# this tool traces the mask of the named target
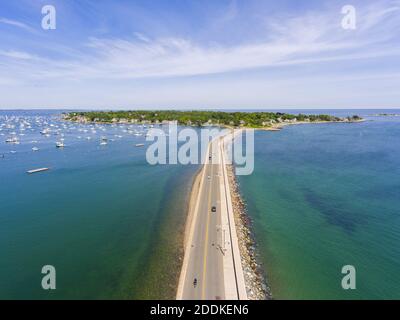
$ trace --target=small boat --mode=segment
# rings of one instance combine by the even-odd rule
[[[56,148],[64,148],[65,146],[64,142],[62,141],[58,141],[60,142],[56,142]]]
[[[20,143],[17,137],[11,137],[7,139],[6,138],[6,143],[17,144],[19,144]]]
[[[146,144],[136,144],[136,147],[142,147]]]
[[[107,145],[108,144],[108,140],[107,137],[103,136],[102,135],[100,145]]]
[[[35,147],[34,148],[33,146],[32,151],[36,152],[34,151],[39,151],[39,148]]]
[[[32,174],[41,172],[46,171],[50,170],[48,169],[50,168],[38,168],[40,169],[35,169],[27,171],[28,174]]]

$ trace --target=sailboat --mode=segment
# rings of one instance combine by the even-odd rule
[[[6,143],[17,144],[19,144],[20,143],[17,137],[14,136],[9,138],[6,140]]]
[[[107,138],[103,136],[102,138],[101,136],[101,140],[100,145],[107,145],[108,143],[108,139]]]
[[[59,140],[61,141],[56,142],[56,147],[59,148],[64,148],[65,147],[64,140],[64,139]]]

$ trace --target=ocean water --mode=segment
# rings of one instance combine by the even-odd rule
[[[0,299],[126,299],[173,298],[180,266],[182,238],[191,183],[199,166],[149,166],[145,159],[145,148],[136,148],[135,144],[144,143],[144,136],[136,136],[129,131],[145,131],[141,127],[118,125],[90,126],[64,123],[59,120],[59,112],[41,111],[0,111]],[[359,114],[372,121],[354,124],[331,124],[290,126],[279,132],[256,131],[255,171],[252,175],[239,177],[240,188],[254,223],[255,239],[275,299],[381,299],[400,298],[400,144],[400,117],[372,117],[376,112],[400,113],[392,110],[287,110],[294,113],[328,113],[340,116]],[[57,269],[57,290],[49,292],[41,289],[41,267],[52,264]],[[345,291],[341,287],[342,265],[354,265],[357,272],[357,289]],[[28,176],[26,170],[50,166],[50,171]],[[19,139],[20,145],[4,143],[13,131]],[[65,138],[65,149],[55,149],[55,142]],[[39,133],[44,128],[51,128],[51,134],[47,137]],[[102,136],[109,138],[108,146],[99,145]],[[40,149],[36,152],[31,151],[34,146]]]
[[[146,143],[144,135],[136,137],[132,132],[146,130],[135,126],[92,126],[62,123],[57,116],[60,112],[38,111],[1,111],[0,119],[0,175],[0,299],[159,299],[174,298],[180,267],[180,259],[187,204],[192,180],[199,167],[174,165],[150,166],[145,159],[146,148],[134,147],[139,143]],[[43,265],[52,265],[56,268],[57,290],[45,292],[41,287]],[[20,145],[4,143],[13,131],[20,140]],[[30,175],[25,171],[48,166],[51,171]],[[65,140],[66,148],[56,149],[55,141]],[[45,128],[50,128],[52,133],[47,137],[39,133]],[[108,145],[100,146],[101,137],[108,137]],[[35,146],[40,150],[35,152],[31,149]]]
[[[373,117],[374,114],[384,112],[400,114],[400,110],[359,110],[355,111],[329,110],[331,114],[342,116],[349,114],[361,114],[369,121],[352,124],[317,124],[290,126],[279,132],[257,131],[255,135],[255,171],[251,176],[239,176],[240,189],[253,222],[254,234],[258,246],[259,258],[267,275],[274,299],[400,299],[400,117]],[[344,276],[341,272],[343,265],[353,265],[356,270],[356,290],[344,290],[340,284]]]

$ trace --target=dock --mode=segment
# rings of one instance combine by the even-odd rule
[[[27,171],[28,174],[32,174],[42,172],[47,171],[50,169],[48,168],[38,168],[40,169],[35,169]]]

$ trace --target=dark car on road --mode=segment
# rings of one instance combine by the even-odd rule
[[[214,205],[211,209],[212,212],[216,212],[216,207]]]

